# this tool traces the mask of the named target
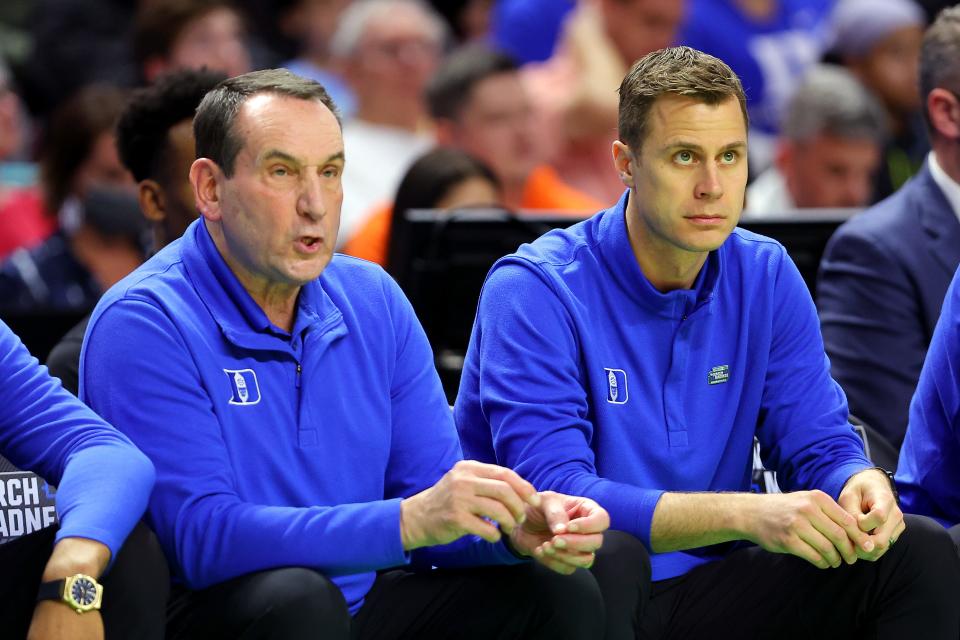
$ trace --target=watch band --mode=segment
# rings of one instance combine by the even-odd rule
[[[879,466],[876,466],[869,469],[877,470],[884,474],[887,478],[890,485],[891,491],[899,508],[900,505],[900,500],[895,480],[895,477],[893,473]]]

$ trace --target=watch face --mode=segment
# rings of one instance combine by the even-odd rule
[[[92,605],[96,598],[97,592],[95,584],[89,579],[81,577],[74,581],[71,590],[71,596],[76,603],[86,606]]]

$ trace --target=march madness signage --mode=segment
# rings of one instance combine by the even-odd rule
[[[15,470],[6,461],[0,458],[0,544],[7,541],[52,525],[56,523],[55,490],[46,481],[32,473]]]

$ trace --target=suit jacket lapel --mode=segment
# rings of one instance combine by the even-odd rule
[[[960,221],[944,194],[934,180],[926,163],[915,179],[917,183],[914,196],[916,196],[921,226],[931,239],[931,250],[936,260],[945,270],[951,278],[960,263]]]

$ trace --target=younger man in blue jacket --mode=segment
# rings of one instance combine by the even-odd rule
[[[515,469],[538,486],[591,497],[610,512],[612,526],[640,539],[644,548],[628,556],[599,559],[595,570],[607,600],[609,637],[705,637],[721,630],[727,637],[843,637],[876,631],[882,637],[956,638],[960,619],[955,605],[960,569],[944,530],[921,518],[904,521],[887,475],[873,467],[848,423],[845,396],[830,376],[813,303],[796,268],[778,242],[735,228],[742,208],[747,175],[747,121],[744,92],[736,75],[722,61],[685,46],[651,53],[634,64],[620,86],[619,140],[613,143],[614,166],[628,189],[615,206],[569,229],[553,231],[497,262],[485,282],[454,413],[466,455]],[[749,494],[753,437],[759,438],[765,463],[792,494]],[[634,593],[633,606],[623,606],[626,590]]]

